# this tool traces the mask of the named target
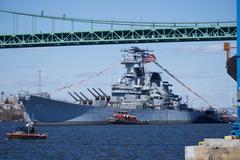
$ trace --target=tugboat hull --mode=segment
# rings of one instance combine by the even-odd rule
[[[46,139],[47,138],[47,134],[30,134],[16,133],[7,133],[6,135],[8,139]]]

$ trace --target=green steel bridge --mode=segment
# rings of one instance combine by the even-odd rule
[[[236,40],[237,34],[237,29],[235,21],[223,22],[203,22],[181,23],[172,23],[150,22],[139,22],[117,21],[95,20],[68,18],[64,15],[61,17],[45,16],[43,12],[39,15],[8,11],[0,10],[0,12],[12,14],[14,15],[29,16],[36,20],[36,18],[44,18],[52,20],[52,32],[40,33],[34,33],[18,34],[18,33],[7,35],[0,35],[0,48],[13,48],[36,47],[61,46],[80,45],[94,45],[115,44],[138,43],[149,43],[172,42],[182,42],[205,41],[215,41]],[[71,22],[72,26],[72,30],[68,32],[54,32],[55,22],[56,20],[67,21]],[[74,31],[73,28],[74,23],[87,23],[92,27],[87,31]],[[107,25],[112,28],[104,30],[97,29],[93,29],[95,24]],[[124,26],[124,29],[116,29],[115,26]],[[33,27],[37,24],[33,22]]]

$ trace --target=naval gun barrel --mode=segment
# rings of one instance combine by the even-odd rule
[[[100,94],[96,89],[92,88],[99,96],[100,98],[101,96],[101,100],[105,100],[105,96]]]
[[[86,89],[94,96],[97,101],[98,99],[99,101],[100,97],[96,95],[88,88]]]
[[[80,90],[80,94],[88,101],[89,105],[92,105],[93,104],[92,100],[88,99]]]
[[[87,104],[87,101],[82,98],[82,97],[75,92],[73,93],[84,103],[82,104]]]
[[[111,97],[109,96],[99,88],[98,89],[103,95],[104,93],[105,98],[106,96],[107,101],[110,101]]]
[[[75,92],[73,93],[82,101],[83,101],[85,100],[81,97]]]
[[[74,97],[69,91],[68,94],[76,101],[80,101],[75,97]]]

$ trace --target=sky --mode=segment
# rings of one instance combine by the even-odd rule
[[[59,47],[32,48],[10,49],[0,49],[0,91],[4,91],[6,95],[15,94],[19,91],[27,90],[33,92],[38,92],[38,70],[42,70],[42,90],[50,92],[54,98],[72,100],[67,93],[69,91],[81,91],[91,97],[85,88],[100,88],[109,94],[111,93],[111,84],[115,83],[125,71],[120,64],[122,57],[121,49],[128,48],[135,46],[142,48],[154,50],[158,62],[166,68],[189,86],[207,99],[214,107],[231,107],[234,98],[236,100],[236,82],[227,75],[225,65],[226,56],[223,47],[223,42],[189,42],[165,43],[110,45],[75,46]],[[124,0],[120,1],[110,0],[51,0],[53,1],[45,0],[38,1],[26,0],[0,0],[0,9],[36,14],[40,14],[43,10],[45,15],[58,16],[66,15],[66,17],[92,19],[139,21],[170,22],[189,22],[236,21],[236,0],[180,0],[130,0]],[[32,19],[28,17],[18,16],[18,27],[14,26],[13,16],[5,13],[0,13],[0,18],[1,22],[0,29],[0,34],[25,33],[32,33]],[[200,108],[205,105],[202,101],[189,92],[163,72],[162,78],[173,84],[172,91],[184,97],[189,96],[189,104],[195,108]],[[111,70],[80,85],[75,86],[66,90],[56,91],[59,88],[86,79],[111,66],[115,66]],[[36,32],[52,32],[51,20],[37,19]],[[71,31],[71,24],[64,22],[55,21],[55,32],[66,32]],[[74,31],[90,30],[90,26],[82,24],[74,24]],[[153,64],[147,64],[147,70],[162,71]],[[109,29],[109,26],[94,26],[95,29]],[[236,41],[230,41],[232,46],[236,46]],[[233,49],[232,54],[237,53]]]

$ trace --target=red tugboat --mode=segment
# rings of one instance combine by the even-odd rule
[[[138,124],[139,120],[138,122],[137,117],[131,114],[127,114],[129,113],[126,111],[120,111],[116,113],[109,119],[109,123],[114,124]]]
[[[232,113],[232,114],[227,113],[227,111],[224,111],[222,117],[221,115],[221,119],[224,123],[228,123],[235,122],[237,121],[237,117],[236,113]]]
[[[16,128],[16,130],[12,132],[6,133],[7,138],[10,139],[45,139],[49,136],[46,134],[44,134],[36,133],[36,129],[33,127],[33,123],[31,122],[27,124],[25,125],[27,126],[24,126]]]

